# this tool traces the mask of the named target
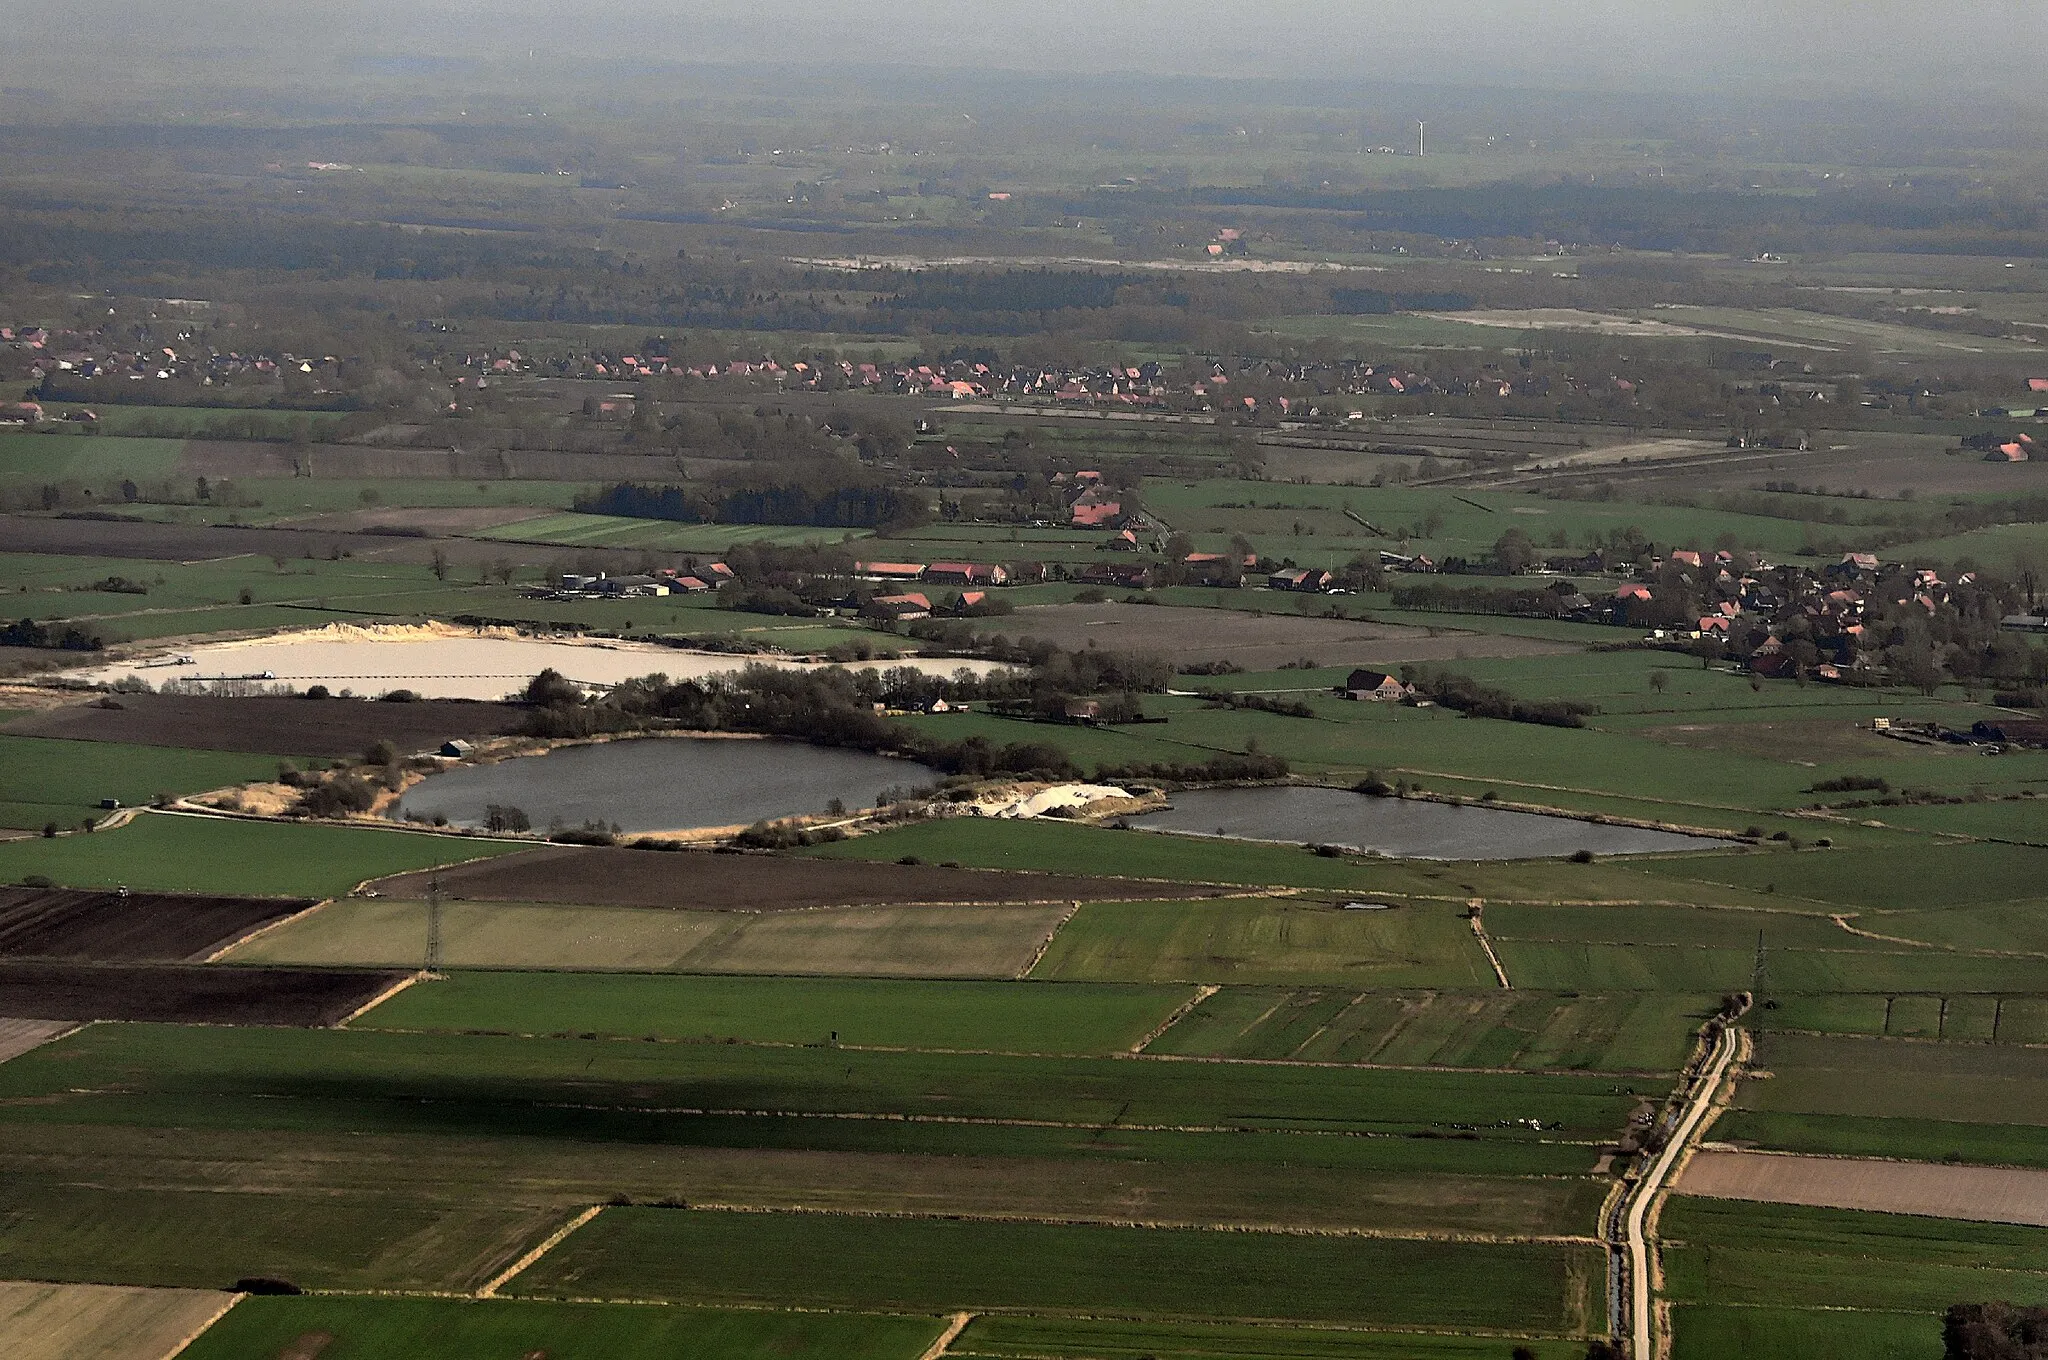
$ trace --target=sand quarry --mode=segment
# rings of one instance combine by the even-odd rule
[[[679,681],[735,671],[753,663],[807,670],[827,663],[690,651],[640,643],[523,636],[506,629],[471,630],[436,624],[373,626],[333,624],[319,629],[145,653],[122,661],[66,673],[66,678],[104,684],[132,676],[156,686],[237,681],[302,689],[315,683],[369,697],[404,688],[423,698],[497,700],[520,691],[533,675],[550,668],[583,685],[602,688],[657,672]],[[855,664],[856,670],[908,666],[948,676],[963,668],[982,675],[1001,667],[986,661],[905,658]]]

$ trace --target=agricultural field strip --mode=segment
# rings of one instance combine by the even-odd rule
[[[1112,1218],[977,1211],[943,1211],[773,1206],[692,1198],[687,1208],[692,1212],[786,1218],[857,1219],[884,1222],[954,1222],[1031,1225],[1093,1229],[1192,1232],[1240,1237],[1312,1238],[1317,1239],[1568,1246],[1605,1246],[1603,1240],[1592,1233],[1522,1233],[1442,1229],[1302,1225],[1266,1223],[1253,1226],[1188,1219],[1168,1219],[1119,1214]],[[646,1302],[659,1300],[627,1298],[590,1301]],[[597,1216],[593,1213],[576,1226],[580,1227]]]
[[[1362,1062],[1161,1053],[1134,1050],[1090,1055],[1111,1060],[1234,1066],[1510,1076],[1585,1076],[1588,1069]],[[756,1115],[783,1118],[837,1118],[1095,1129],[1098,1124],[925,1115],[834,1113],[682,1107],[644,1107],[647,1113],[709,1115]],[[964,1057],[992,1057],[1030,1059],[1062,1059],[1076,1057],[1073,1052],[846,1043],[833,1044],[834,1051],[877,1054],[937,1054]],[[559,1039],[569,1032],[478,1031],[357,1025],[358,1031],[422,1037],[469,1033],[524,1040]],[[603,1034],[583,1041],[699,1047],[707,1041],[702,1038]],[[803,1042],[721,1037],[716,1042],[727,1048],[806,1050],[818,1045]],[[1668,1069],[1600,1068],[1600,1076],[1669,1078]],[[1119,1121],[1117,1128],[1210,1132],[1228,1131],[1227,1126],[1138,1125]],[[1168,1031],[1165,1026],[1144,1041],[1154,1042]],[[394,993],[415,979],[393,986]],[[586,1108],[564,1104],[557,1108]]]
[[[1939,1164],[1911,1161],[1731,1149],[1705,1145],[1688,1163],[1674,1187],[1675,1193],[1706,1197],[2048,1227],[2048,1170]]]

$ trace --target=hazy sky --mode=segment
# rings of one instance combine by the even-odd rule
[[[0,0],[0,23],[18,62],[40,50],[83,43],[99,51],[166,42],[183,48],[288,44],[303,52],[404,51],[469,56],[517,49],[712,62],[861,62],[1048,70],[1344,77],[1626,89],[1814,86],[1891,93],[2005,85],[2038,92],[2038,63],[2048,48],[2048,0],[1043,0],[1007,5],[980,0],[642,0],[630,6],[518,0]]]

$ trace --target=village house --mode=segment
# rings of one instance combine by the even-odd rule
[[[1371,702],[1397,702],[1413,696],[1416,692],[1413,686],[1404,683],[1398,677],[1377,670],[1360,668],[1353,670],[1338,691],[1343,697],[1352,701]]]

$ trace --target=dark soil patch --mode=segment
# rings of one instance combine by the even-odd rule
[[[0,1013],[36,1019],[309,1026],[333,1025],[403,977],[406,973],[194,965],[125,965],[0,962]]]
[[[1114,879],[916,865],[878,864],[689,851],[672,853],[611,848],[551,847],[440,871],[442,893],[457,900],[510,901],[706,910],[771,910],[853,905],[1123,900],[1152,895]],[[431,875],[415,872],[380,882],[379,891],[398,897],[425,897]],[[1170,895],[1179,898],[1220,895],[1223,890],[1174,886]]]
[[[0,887],[0,957],[103,961],[176,961],[204,956],[270,922],[311,906],[311,901],[135,893],[124,897],[117,893],[55,888]]]
[[[522,710],[508,705],[452,700],[425,700],[412,703],[260,697],[235,698],[175,695],[121,695],[111,698],[120,708],[106,708],[84,703],[22,716],[0,729],[10,734],[216,750],[331,757],[354,756],[379,740],[389,739],[403,752],[432,750],[448,739],[510,734],[517,728]]]

